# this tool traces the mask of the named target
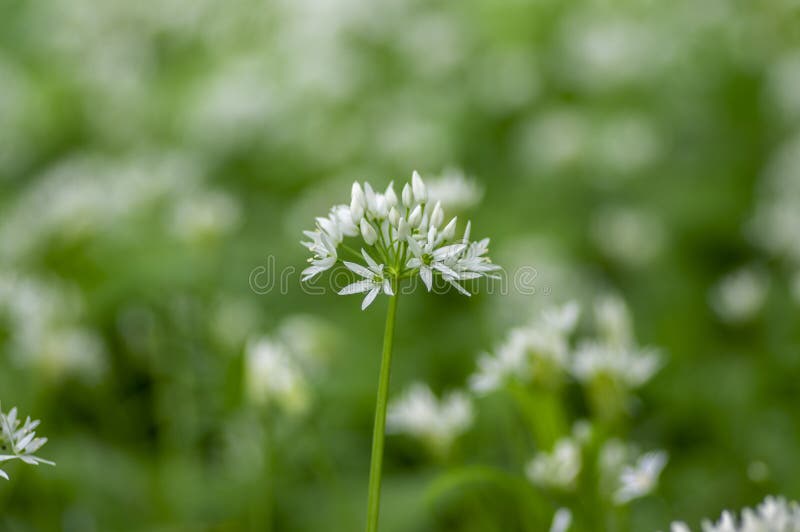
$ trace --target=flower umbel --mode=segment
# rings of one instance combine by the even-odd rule
[[[469,296],[469,292],[462,286],[461,282],[484,277],[495,277],[499,267],[488,258],[489,239],[474,242],[470,241],[471,226],[468,222],[462,238],[456,238],[457,218],[452,218],[445,224],[445,215],[441,201],[429,202],[427,187],[418,173],[414,171],[411,182],[404,185],[399,197],[392,182],[383,193],[376,192],[369,183],[353,183],[350,204],[335,205],[326,217],[318,217],[315,230],[303,233],[310,239],[301,243],[313,253],[308,266],[302,273],[302,281],[309,281],[340,263],[361,278],[342,289],[340,295],[367,293],[361,309],[368,307],[380,293],[392,296],[399,281],[419,277],[428,291],[432,291],[437,277],[463,294]],[[348,254],[354,261],[343,260],[339,254]],[[352,247],[347,239],[354,239]]]
[[[34,454],[47,442],[47,438],[37,438],[35,431],[41,421],[27,417],[23,424],[18,417],[17,408],[13,407],[6,415],[0,408],[0,453],[0,463],[16,459],[20,460],[30,465],[36,465],[43,463],[55,466],[54,462],[39,457]],[[4,470],[0,470],[0,477],[10,479]]]

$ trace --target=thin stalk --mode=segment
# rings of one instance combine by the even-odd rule
[[[392,352],[398,296],[397,290],[398,284],[396,280],[393,282],[395,295],[390,297],[385,329],[382,357],[376,405],[370,472],[367,521],[366,532],[377,532],[378,528],[382,469],[387,405]]]

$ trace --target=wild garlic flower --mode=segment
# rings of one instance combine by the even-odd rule
[[[762,308],[767,298],[769,280],[764,272],[754,267],[744,267],[725,276],[712,288],[709,298],[712,308],[721,319],[729,323],[741,323],[746,322],[754,318]]]
[[[547,373],[565,370],[569,365],[569,336],[576,326],[579,315],[579,306],[573,302],[562,306],[544,310],[537,320],[526,326],[512,330],[505,342],[501,344],[493,355],[483,353],[478,360],[478,369],[470,378],[470,389],[479,394],[485,394],[498,389],[508,378],[516,378],[524,382]]]
[[[292,352],[281,342],[265,336],[249,343],[246,347],[244,365],[244,382],[245,392],[249,400],[256,405],[265,405],[274,402],[289,414],[301,414],[307,410],[310,400],[309,388],[306,378]]]
[[[614,500],[616,504],[623,505],[633,500],[650,494],[657,486],[659,477],[667,462],[667,454],[663,451],[653,451],[639,457],[635,464],[624,466],[619,477],[620,486],[614,494]]]
[[[467,395],[458,391],[452,392],[438,400],[427,385],[420,383],[415,383],[400,397],[389,404],[387,418],[387,432],[396,434],[404,433],[420,439],[430,445],[436,451],[447,452],[456,438],[465,432],[471,426],[473,419],[473,407]]]
[[[29,465],[37,465],[41,463],[55,466],[54,462],[39,457],[34,454],[47,442],[47,438],[42,437],[36,438],[35,430],[41,422],[27,417],[23,424],[18,417],[17,408],[13,407],[7,414],[0,410],[0,463],[7,461],[18,459]],[[0,469],[0,478],[10,479],[6,472]]]
[[[398,196],[391,182],[384,193],[376,192],[369,183],[353,183],[350,204],[334,206],[327,217],[318,217],[315,230],[303,232],[310,239],[301,243],[313,253],[308,266],[302,273],[302,281],[309,281],[341,262],[348,269],[362,278],[339,291],[341,295],[367,293],[361,309],[368,307],[379,294],[394,295],[400,280],[419,277],[429,292],[434,289],[434,279],[439,278],[466,296],[470,295],[461,282],[482,277],[496,277],[497,265],[492,264],[488,256],[489,239],[474,242],[470,241],[470,225],[468,222],[463,237],[456,238],[457,220],[454,216],[446,225],[442,201],[430,202],[427,187],[418,173],[414,171],[411,183],[406,183]],[[347,243],[348,239],[357,239],[354,247]],[[343,260],[340,253],[358,261]]]
[[[724,511],[716,523],[706,520],[702,524],[702,532],[800,532],[800,505],[796,502],[788,502],[782,497],[775,497],[769,496],[755,509],[745,508],[741,513],[741,519],[738,519],[731,511]],[[690,528],[683,522],[674,522],[671,526],[671,532],[691,532]]]
[[[568,490],[573,489],[582,467],[582,451],[580,445],[570,438],[563,438],[556,443],[552,452],[539,452],[529,463],[526,469],[527,476],[533,483],[540,486]]]
[[[623,300],[613,297],[600,299],[595,306],[595,320],[599,335],[597,339],[585,341],[578,346],[573,355],[571,363],[571,373],[578,381],[587,382],[602,376],[608,377],[630,388],[637,388],[648,382],[661,367],[663,359],[655,349],[637,347],[633,334],[630,314]]]
[[[567,532],[572,524],[572,514],[570,510],[566,508],[560,508],[555,512],[550,529],[550,532]]]

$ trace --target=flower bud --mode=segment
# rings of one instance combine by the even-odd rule
[[[386,203],[389,208],[395,207],[398,203],[398,198],[394,190],[393,183],[392,181],[388,186],[386,190],[384,195]]]
[[[398,223],[398,240],[404,240],[410,236],[410,228],[408,223],[405,218],[401,217]]]
[[[383,195],[377,194],[376,197],[376,203],[375,214],[377,218],[383,219],[387,217],[388,213],[388,206],[385,198]]]
[[[353,223],[358,224],[364,215],[365,200],[362,188],[358,182],[354,182],[352,189],[352,197],[350,207],[350,212]]]
[[[427,201],[427,189],[425,185],[417,171],[414,171],[412,177],[412,186],[414,198],[418,203],[423,203]]]
[[[454,239],[457,222],[457,217],[454,217],[445,227],[442,231],[442,235],[445,240],[450,240]]]
[[[388,214],[388,219],[392,226],[397,227],[400,219],[400,215],[397,209],[393,206],[392,206]]]
[[[365,241],[369,246],[374,245],[378,237],[377,233],[374,228],[367,220],[362,218],[360,224],[361,234]]]
[[[406,182],[402,191],[402,199],[403,205],[407,208],[411,208],[413,201],[413,194],[411,186]]]
[[[441,203],[437,201],[430,218],[430,222],[431,226],[436,228],[440,227],[444,220],[444,213],[441,206]]]
[[[420,205],[417,205],[413,210],[409,216],[408,223],[413,228],[419,225],[422,218],[422,209]]]
[[[365,196],[367,211],[374,215],[377,211],[377,200],[376,195],[373,190],[369,183],[365,182],[364,185],[364,196]]]

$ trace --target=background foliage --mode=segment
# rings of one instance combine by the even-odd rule
[[[456,166],[482,186],[484,200],[470,211],[478,236],[493,237],[493,258],[510,272],[524,264],[536,267],[535,293],[430,296],[421,292],[401,300],[392,393],[420,379],[440,391],[463,387],[477,356],[542,306],[614,291],[630,303],[639,341],[664,349],[668,364],[642,393],[632,422],[635,439],[671,453],[658,495],[632,505],[631,529],[656,530],[678,516],[690,522],[759,500],[768,492],[800,497],[800,422],[797,411],[800,272],[800,19],[795,1],[464,1],[455,3],[408,0],[145,0],[6,0],[0,4],[0,400],[44,421],[41,431],[52,439],[41,453],[59,462],[55,469],[8,468],[13,480],[0,484],[0,528],[11,531],[262,530],[357,530],[362,526],[383,306],[360,313],[357,299],[303,293],[297,274],[306,257],[299,235],[334,202],[345,202],[352,179],[368,179],[378,186],[408,179],[413,169],[432,177]],[[388,443],[383,509],[384,530],[516,530],[518,505],[497,486],[483,484],[437,497],[431,482],[467,463],[496,463],[525,481],[509,445],[520,425],[509,405],[497,397],[481,403],[475,425],[446,459],[431,458],[413,440],[392,436]],[[246,400],[243,356],[248,342],[265,334],[302,341],[313,359],[308,375],[308,407],[301,413]],[[254,293],[248,279],[272,255],[276,269],[295,267],[285,290]]]

